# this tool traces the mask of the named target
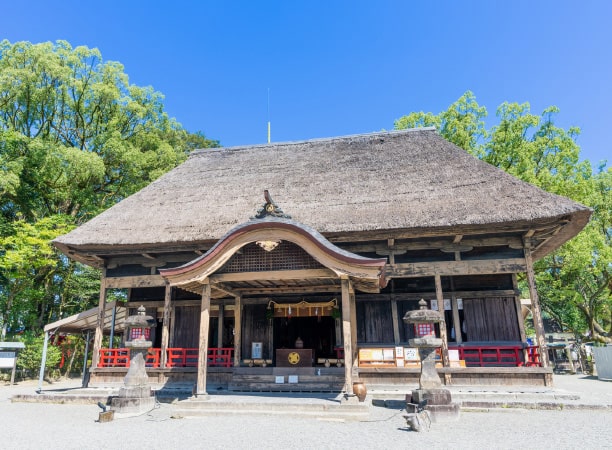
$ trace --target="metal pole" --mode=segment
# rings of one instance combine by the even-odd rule
[[[113,347],[114,329],[115,325],[116,313],[116,300],[113,306],[111,322],[110,328],[109,347],[111,350]]]
[[[90,335],[91,330],[87,330],[84,355],[83,363],[82,378],[82,387],[86,387],[87,362],[88,358],[89,347]]]
[[[38,387],[36,391],[36,392],[40,394],[42,390],[42,386],[44,375],[45,368],[46,364],[47,349],[48,345],[49,333],[48,330],[45,334],[43,349],[41,360],[41,365],[39,375],[39,380]]]

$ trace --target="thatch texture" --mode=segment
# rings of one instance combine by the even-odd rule
[[[443,138],[433,129],[378,133],[296,142],[194,151],[187,161],[148,186],[70,233],[55,240],[60,248],[102,248],[110,246],[144,246],[151,244],[214,242],[236,225],[247,221],[264,204],[263,193],[267,188],[274,200],[294,220],[308,225],[329,237],[337,233],[365,232],[375,230],[404,230],[519,223],[564,218],[574,223],[556,239],[557,245],[573,236],[584,226],[590,214],[587,208],[568,199],[548,193],[475,158]]]

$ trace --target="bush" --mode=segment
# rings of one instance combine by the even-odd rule
[[[26,348],[19,352],[17,360],[17,367],[26,371],[32,376],[36,374],[40,371],[42,355],[44,343],[44,335],[40,336],[25,336],[23,340]],[[56,370],[62,356],[60,349],[57,347],[49,344],[47,347],[46,366],[45,372],[48,373],[51,371]]]

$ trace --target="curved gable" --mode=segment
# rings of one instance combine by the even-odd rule
[[[271,278],[279,284],[288,280],[306,285],[312,285],[312,279],[338,279],[342,277],[348,277],[354,280],[355,285],[359,290],[376,291],[386,285],[384,277],[385,258],[375,259],[363,257],[336,247],[315,230],[292,220],[280,218],[269,218],[261,220],[252,220],[234,228],[216,243],[208,252],[188,263],[176,268],[161,269],[160,273],[171,285],[191,290],[200,291],[201,285],[209,279],[213,282],[221,279],[224,283],[258,281]],[[239,254],[243,249],[250,252],[251,260],[247,261]],[[228,270],[232,263],[239,269]],[[238,272],[242,273],[240,277],[230,275]],[[258,246],[259,250],[253,249],[254,244]],[[259,260],[253,262],[253,255]]]

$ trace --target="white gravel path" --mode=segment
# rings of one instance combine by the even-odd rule
[[[462,412],[459,422],[432,425],[431,431],[420,433],[407,430],[402,411],[372,407],[369,421],[345,422],[312,419],[274,418],[263,416],[220,416],[186,419],[172,418],[173,407],[165,403],[146,415],[104,423],[97,423],[99,409],[94,405],[14,403],[0,394],[0,449],[173,449],[183,447],[209,449],[384,449],[419,446],[443,448],[513,449],[520,448],[545,449],[567,449],[582,448],[597,449],[612,448],[612,412],[596,411],[557,411],[511,410],[500,412]]]

